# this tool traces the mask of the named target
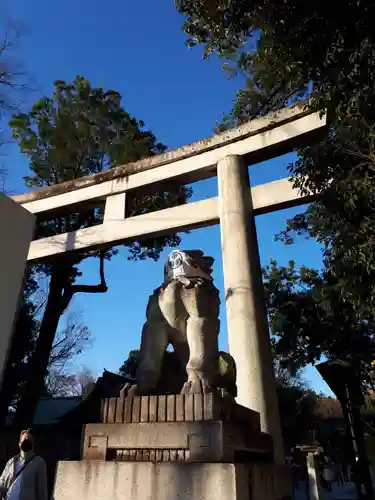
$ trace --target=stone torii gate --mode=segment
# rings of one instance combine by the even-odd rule
[[[286,153],[315,139],[326,125],[326,115],[308,112],[300,105],[254,120],[229,131],[174,150],[108,171],[13,197],[13,202],[5,197],[0,200],[0,219],[2,234],[7,232],[9,217],[2,208],[11,205],[16,217],[28,219],[28,229],[23,231],[23,248],[30,243],[27,261],[56,258],[65,253],[120,244],[138,237],[164,234],[168,232],[202,227],[220,223],[229,349],[237,364],[238,402],[260,413],[262,431],[272,434],[276,462],[283,463],[283,450],[267,320],[264,304],[260,263],[254,216],[310,202],[312,196],[302,196],[287,178],[250,188],[248,166]],[[129,191],[162,190],[165,180],[186,184],[215,176],[218,180],[218,197],[128,218],[126,216],[126,196]],[[30,228],[33,224],[30,213],[45,217],[77,211],[86,206],[98,206],[105,203],[104,219],[102,224],[72,232],[32,241]],[[2,337],[4,347],[9,341],[17,297],[14,291],[12,308],[4,298],[8,292],[7,286],[2,279],[0,286],[0,315],[8,319]],[[13,255],[14,248],[21,245],[15,241],[3,244],[1,266],[8,267],[17,257],[15,283],[19,288],[26,255]],[[21,213],[19,205],[26,209]]]

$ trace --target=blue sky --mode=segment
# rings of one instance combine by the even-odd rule
[[[85,76],[95,86],[115,89],[122,94],[124,108],[146,124],[162,142],[172,149],[211,135],[216,121],[231,108],[235,93],[241,82],[229,79],[221,70],[221,62],[214,58],[204,62],[200,49],[188,50],[185,45],[185,36],[182,30],[182,19],[175,10],[173,1],[125,0],[67,0],[63,2],[19,0],[3,0],[0,14],[21,25],[24,35],[15,55],[26,67],[33,82],[34,91],[26,96],[23,103],[24,110],[42,94],[50,94],[55,79],[72,80],[77,74]],[[129,350],[138,347],[148,296],[162,279],[163,262],[128,262],[125,249],[107,265],[106,274],[109,290],[106,295],[80,295],[73,300],[73,308],[81,312],[95,339],[92,347],[76,360],[77,366],[86,365],[99,375],[104,368],[116,371],[127,356]],[[303,209],[299,208],[257,217],[257,226],[262,265],[267,264],[272,257],[283,265],[293,258],[298,265],[321,266],[321,250],[315,242],[302,240],[288,248],[274,241],[274,235],[284,227],[286,219]],[[194,231],[183,237],[182,248],[200,248],[216,259],[214,275],[216,283],[222,293],[223,287],[219,226]],[[21,192],[25,190],[22,179],[27,171],[27,160],[20,155],[17,146],[9,146],[8,155],[2,160],[9,173],[6,186],[8,192]],[[286,166],[294,156],[287,156],[250,167],[251,183],[255,185],[287,176]],[[211,179],[194,185],[194,201],[217,195],[216,179]],[[89,260],[81,267],[84,273],[82,282],[95,284],[98,278],[97,260]],[[305,380],[318,391],[329,392],[327,387],[313,367],[305,370]],[[225,311],[222,307],[220,342],[222,348],[227,349]]]

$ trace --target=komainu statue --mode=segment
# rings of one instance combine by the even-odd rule
[[[162,373],[163,360],[168,346],[172,345],[176,356],[186,371],[186,376],[181,393],[190,394],[206,393],[221,389],[236,397],[236,379],[234,359],[228,354],[218,352],[219,316],[220,300],[218,291],[214,285],[212,275],[213,258],[206,256],[199,250],[173,250],[167,259],[164,269],[164,283],[155,290],[149,299],[146,311],[146,322],[143,328],[136,384],[132,386],[126,385],[123,390],[130,395],[141,394],[157,394],[158,383]]]

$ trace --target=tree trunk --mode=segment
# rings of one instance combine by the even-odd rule
[[[2,382],[0,390],[0,426],[6,425],[6,420],[9,414],[9,408],[19,395],[20,383],[22,379],[22,374],[18,373],[19,365],[14,366],[14,360],[13,351],[17,349],[16,344],[24,341],[21,334],[21,336],[16,334],[20,332],[16,327],[13,337],[9,355],[5,368]]]
[[[30,316],[31,313],[24,295],[23,299],[24,301],[20,308],[12,337],[10,346],[6,362],[0,390],[0,426],[4,425],[9,412],[10,405],[13,404],[20,395],[20,384],[24,381],[25,377],[23,361],[30,353],[33,347],[33,320]]]
[[[49,358],[60,318],[63,311],[62,304],[64,289],[67,284],[69,279],[71,266],[63,265],[56,265],[53,270],[51,276],[48,299],[41,324],[35,350],[33,355],[28,365],[27,378],[21,399],[17,407],[14,423],[18,426],[23,427],[31,426],[38,402],[44,391],[44,382],[49,362]]]
[[[105,293],[107,289],[104,272],[104,266],[105,250],[99,254],[100,259],[99,269],[100,281],[98,285],[72,285],[70,281],[74,267],[77,263],[72,263],[68,261],[62,261],[54,265],[51,275],[48,298],[43,317],[41,323],[34,353],[28,365],[27,374],[27,378],[20,402],[17,407],[14,423],[18,426],[23,427],[31,426],[37,405],[40,398],[43,395],[45,387],[45,377],[47,372],[50,356],[59,322],[61,316],[67,308],[72,298],[75,293]]]
[[[7,363],[5,368],[2,382],[0,392],[0,426],[4,426],[9,412],[8,409],[11,404],[16,391],[14,381],[12,365],[11,367],[9,363]]]
[[[12,338],[7,360],[5,366],[3,377],[0,390],[0,426],[5,425],[6,421],[9,411],[9,406],[11,405],[13,398],[16,394],[17,389],[17,385],[15,380],[14,366],[13,368],[12,363],[14,356],[12,356],[15,349],[16,343],[20,341],[17,334],[19,330],[17,327],[20,321],[18,318],[16,325]]]

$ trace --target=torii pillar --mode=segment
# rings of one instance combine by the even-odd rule
[[[237,371],[238,403],[260,413],[262,431],[270,434],[273,438],[275,463],[284,464],[284,455],[277,396],[267,318],[264,300],[262,277],[248,171],[241,156],[230,155],[219,161],[217,170],[220,224],[224,276],[224,282],[229,350],[236,362]]]
[[[2,193],[0,193],[0,312],[0,387],[1,387],[5,365],[7,358],[15,321],[17,314],[25,272],[29,248],[33,235],[35,220],[35,216]]]

